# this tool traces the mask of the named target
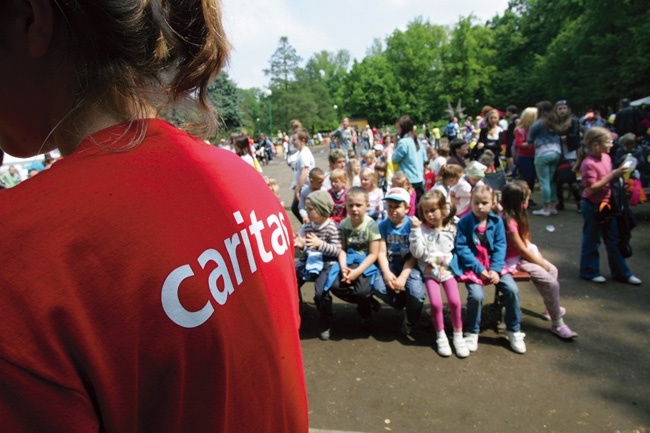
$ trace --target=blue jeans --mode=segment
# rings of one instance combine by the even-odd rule
[[[605,224],[599,224],[596,218],[597,205],[584,198],[580,202],[584,222],[580,261],[580,272],[579,277],[587,279],[591,279],[601,275],[599,269],[599,247],[602,239],[605,243],[612,280],[626,281],[629,277],[633,275],[620,251],[618,248],[619,237],[615,219]]]
[[[416,267],[411,272],[405,284],[405,291],[401,292],[395,292],[388,289],[383,278],[380,274],[377,275],[373,286],[373,294],[392,307],[398,309],[402,309],[406,306],[406,313],[407,321],[411,324],[417,323],[421,314],[423,308],[425,297],[425,287],[420,270]],[[397,276],[402,272],[391,265],[391,272]]]
[[[557,201],[557,192],[556,185],[554,181],[554,175],[560,160],[561,154],[556,152],[554,152],[534,159],[535,170],[540,183],[540,187],[542,195],[542,202],[546,204]]]
[[[532,192],[534,189],[535,180],[536,178],[534,162],[534,157],[524,157],[520,156],[518,159],[518,165],[521,177],[527,184]]]
[[[500,281],[496,286],[498,290],[502,291],[506,311],[505,316],[505,324],[507,330],[516,332],[520,331],[521,316],[519,290],[511,274],[501,276]],[[484,291],[483,286],[475,283],[466,283],[468,293],[466,313],[466,323],[464,328],[466,332],[479,334],[480,330],[480,326],[482,309],[482,305],[484,298]]]

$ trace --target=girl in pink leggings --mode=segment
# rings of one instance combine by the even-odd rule
[[[443,193],[437,190],[430,190],[423,195],[418,205],[418,217],[412,217],[412,228],[409,238],[410,250],[414,257],[418,259],[418,265],[423,274],[425,284],[429,295],[432,313],[432,319],[437,335],[436,343],[439,356],[450,356],[452,352],[449,342],[444,330],[443,315],[443,303],[440,289],[443,288],[446,294],[450,310],[453,329],[453,344],[458,357],[463,358],[469,356],[469,350],[463,337],[461,313],[461,304],[457,282],[449,266],[453,258],[454,243],[456,235],[456,225],[452,222],[455,211],[453,205],[448,205]]]
[[[548,310],[543,315],[552,320],[551,332],[563,339],[573,339],[578,335],[565,324],[563,318],[566,311],[560,305],[560,289],[558,279],[558,271],[555,266],[543,258],[536,246],[531,243],[527,211],[527,207],[531,192],[527,184],[523,181],[515,181],[506,185],[502,192],[502,202],[504,222],[506,226],[507,238],[506,266],[527,272],[530,276],[533,283],[540,293]]]

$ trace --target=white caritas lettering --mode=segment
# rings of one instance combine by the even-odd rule
[[[266,218],[258,219],[254,210],[250,212],[248,223],[244,219],[240,211],[236,211],[232,215],[236,223],[243,228],[222,240],[222,251],[225,251],[225,255],[219,252],[219,247],[206,249],[195,259],[203,270],[211,264],[215,265],[204,283],[209,289],[212,299],[207,299],[205,304],[199,311],[189,311],[181,303],[179,294],[180,286],[195,275],[190,264],[184,264],[173,270],[164,281],[161,291],[161,300],[163,309],[166,314],[174,323],[185,328],[193,328],[201,325],[207,321],[215,311],[214,302],[220,305],[225,305],[228,299],[235,291],[235,283],[238,287],[245,282],[237,255],[238,249],[243,246],[246,256],[250,273],[254,274],[257,270],[253,246],[251,244],[251,238],[254,240],[257,252],[263,263],[267,263],[273,260],[275,254],[280,256],[288,252],[290,243],[289,232],[286,226],[283,214],[270,214]],[[263,234],[266,230],[271,230],[271,249],[267,249],[264,243]]]

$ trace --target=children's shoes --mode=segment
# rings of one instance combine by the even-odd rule
[[[511,347],[516,353],[523,354],[526,352],[526,346],[524,341],[525,333],[516,331],[506,331]]]
[[[468,349],[470,352],[474,352],[477,350],[478,346],[478,334],[474,333],[466,333],[464,338]]]
[[[463,337],[462,333],[454,333],[453,339],[453,343],[456,354],[459,358],[464,358],[469,356],[470,352],[467,346],[467,343]]]
[[[451,347],[450,347],[448,339],[443,330],[438,335],[436,341],[437,347],[437,351],[439,355],[445,357],[449,357],[452,353]]]
[[[563,325],[552,325],[551,328],[551,332],[561,338],[569,340],[574,338],[578,336],[578,334],[569,328],[569,326],[565,324],[561,324]]]

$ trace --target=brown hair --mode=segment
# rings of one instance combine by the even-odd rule
[[[346,195],[346,205],[349,197],[350,198],[354,196],[362,196],[365,198],[365,202],[368,203],[369,201],[369,195],[367,190],[361,187],[356,187],[356,186],[349,189]]]
[[[437,151],[438,155],[446,158],[449,157],[450,153],[450,149],[448,144],[446,143],[440,145]]]
[[[248,137],[242,134],[238,134],[233,139],[233,143],[235,150],[236,154],[240,156],[246,155],[250,155],[251,153]]]
[[[538,109],[538,116],[541,121],[543,127],[550,133],[555,133],[559,132],[559,121],[555,112],[553,105],[548,101],[541,101],[536,104],[536,108]]]
[[[420,199],[417,206],[417,215],[420,220],[426,222],[422,208],[425,203],[432,203],[436,208],[440,209],[443,216],[442,226],[445,226],[450,223],[455,215],[456,209],[453,203],[447,201],[444,194],[438,190],[433,189],[426,192]]]
[[[454,164],[446,164],[441,167],[438,175],[442,180],[451,179],[460,179],[463,174],[463,169],[461,166]]]
[[[293,135],[294,138],[296,138],[305,143],[307,143],[309,139],[309,133],[305,128],[299,127],[298,128],[294,130]]]
[[[309,179],[316,179],[322,177],[324,178],[325,174],[323,170],[322,169],[318,167],[314,167],[309,173],[308,175]]]
[[[398,186],[403,188],[409,192],[410,193],[413,189],[413,188],[405,173],[401,172],[402,171],[398,171],[394,173],[394,174],[391,181],[393,186]],[[400,185],[394,185],[396,181]]]
[[[403,138],[407,136],[411,137],[414,141],[416,149],[419,151],[420,147],[419,142],[414,132],[414,127],[413,122],[408,115],[403,115],[398,119],[397,123],[400,128],[400,133],[401,135],[397,138]]]
[[[195,133],[204,137],[210,136],[216,128],[216,118],[213,107],[207,102],[207,88],[227,61],[231,46],[226,37],[222,23],[221,6],[219,0],[184,0],[166,1],[116,0],[110,1],[54,0],[54,9],[61,23],[65,23],[70,50],[75,63],[76,77],[79,87],[76,91],[75,109],[79,112],[100,101],[118,117],[129,120],[146,115],[145,106],[150,105],[159,112],[182,101],[194,106],[200,119],[187,126]],[[69,124],[78,116],[70,116]]]
[[[531,192],[526,182],[521,180],[516,180],[506,184],[502,190],[501,200],[501,204],[503,208],[503,217],[507,228],[509,221],[514,219],[518,225],[518,233],[521,238],[525,240],[530,240],[530,235],[528,213],[522,206],[528,196],[530,198]]]

